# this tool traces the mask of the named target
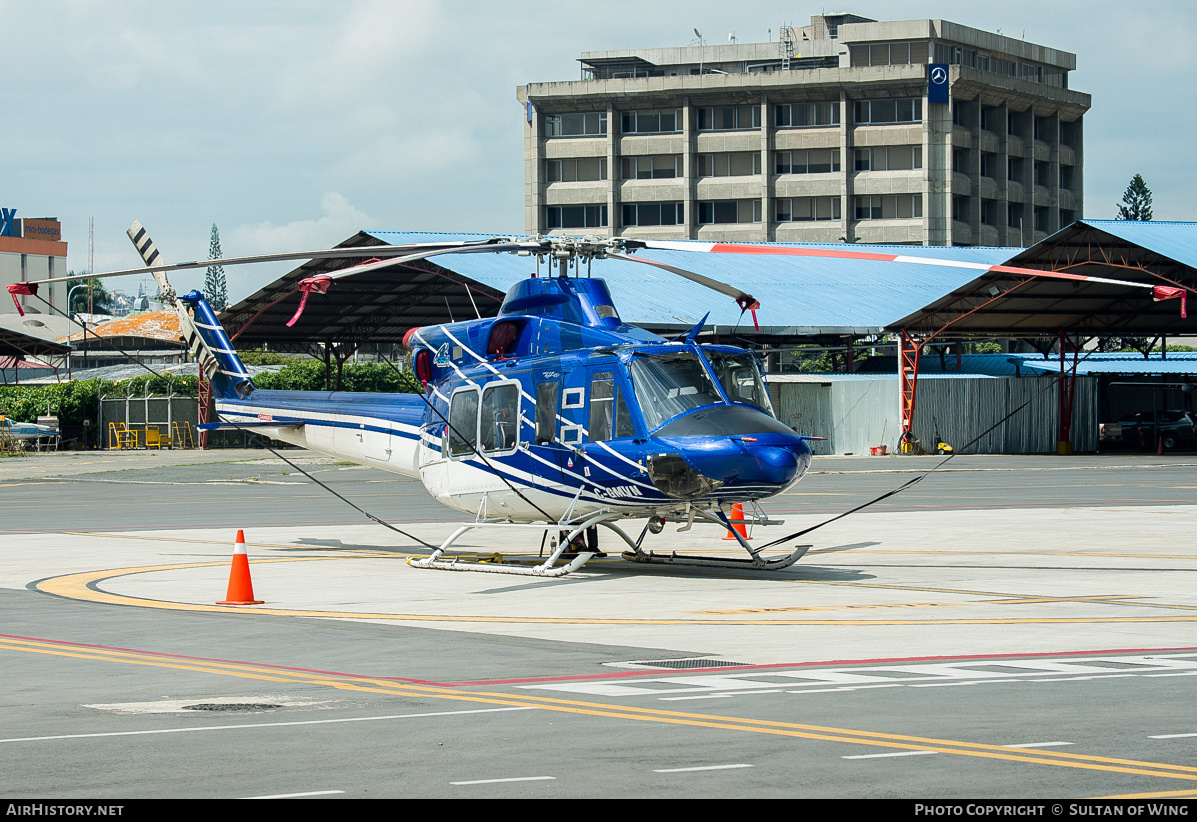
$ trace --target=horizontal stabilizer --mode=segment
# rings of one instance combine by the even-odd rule
[[[266,421],[259,420],[230,422],[226,421],[198,424],[197,429],[203,431],[230,430],[265,428],[299,428],[305,425],[304,421],[291,418],[275,418],[274,420]]]

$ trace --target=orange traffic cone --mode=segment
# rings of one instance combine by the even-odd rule
[[[732,506],[732,512],[729,519],[733,529],[745,540],[751,540],[752,538],[748,536],[744,518],[743,509],[742,505],[737,503]],[[730,530],[722,540],[736,540],[736,536]]]
[[[226,596],[226,600],[215,603],[222,605],[242,605],[263,604],[263,601],[255,600],[254,597],[243,531],[239,529],[236,536],[235,547]]]

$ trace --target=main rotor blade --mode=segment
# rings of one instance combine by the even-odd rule
[[[848,259],[929,265],[943,267],[972,269],[984,273],[1006,273],[1049,278],[1110,284],[1151,289],[1157,288],[1153,284],[1018,267],[916,256],[847,250],[784,246],[751,245],[724,243],[680,242],[643,240],[643,248],[651,249],[705,253],[726,253]]]
[[[656,261],[623,254],[609,253],[608,258],[622,260],[649,265],[665,270],[733,298],[743,310],[752,310],[760,307],[759,302],[751,295],[725,283],[685,269]]]
[[[381,260],[371,261],[332,272],[324,275],[334,280],[352,276],[434,256],[450,254],[488,253],[523,251],[535,251],[540,248],[540,243],[517,242],[497,243],[480,247],[468,247],[436,248]]]
[[[384,245],[329,249],[201,260],[141,267],[91,274],[81,279],[98,279],[111,277],[202,268],[295,260],[334,259],[348,257],[394,257],[406,255],[418,250],[430,249],[435,253],[478,246],[477,251],[499,250],[493,247],[498,240],[508,244],[509,238],[503,237],[479,241],[469,241],[399,245]],[[61,282],[64,277],[25,281],[32,285],[54,282]],[[521,250],[504,246],[503,250]]]

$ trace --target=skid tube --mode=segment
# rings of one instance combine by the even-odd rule
[[[766,559],[760,556],[760,548],[754,551],[742,535],[735,530],[726,516],[720,512],[718,517],[699,510],[693,510],[695,514],[727,528],[729,532],[749,554],[749,558],[726,558],[684,555],[673,552],[667,555],[642,551],[638,544],[621,555],[623,559],[634,562],[649,564],[685,565],[707,567],[744,568],[775,571],[789,567],[802,558],[813,545],[807,544],[796,546],[792,553],[770,559]]]
[[[618,514],[605,511],[594,514],[574,525],[564,522],[540,524],[474,522],[460,527],[428,557],[421,559],[408,557],[408,566],[415,568],[458,571],[469,571],[554,578],[563,576],[579,569],[596,555],[591,551],[580,551],[577,556],[565,565],[559,566],[554,565],[575,538],[593,526],[602,525],[614,531],[633,549],[637,549],[636,543],[620,528],[611,521],[622,517]],[[532,529],[547,532],[555,531],[567,533],[566,537],[560,540],[554,551],[543,563],[533,566],[507,564],[500,562],[460,562],[456,557],[447,560],[441,558],[446,550],[458,539],[470,530],[483,527]]]

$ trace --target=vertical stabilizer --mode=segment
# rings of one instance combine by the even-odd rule
[[[253,386],[249,375],[210,306],[199,291],[193,291],[179,298],[163,270],[151,271],[161,291],[162,301],[174,307],[179,318],[180,330],[191,353],[211,383],[214,395],[218,397],[243,397],[252,392]],[[135,221],[126,232],[147,266],[164,265],[161,255],[140,221]]]

